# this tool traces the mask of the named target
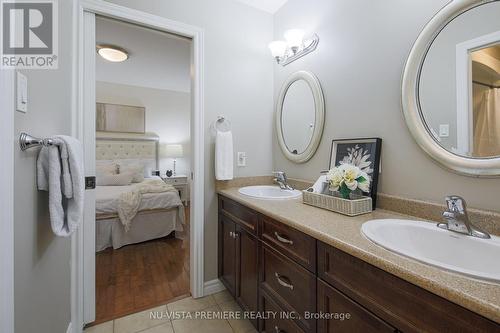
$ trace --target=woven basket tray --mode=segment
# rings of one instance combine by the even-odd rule
[[[344,199],[340,197],[316,193],[305,191],[303,191],[303,202],[306,204],[336,212],[349,216],[355,216],[372,212],[372,201],[371,197],[359,196],[359,198],[353,199]]]

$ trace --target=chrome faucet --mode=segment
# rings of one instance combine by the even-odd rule
[[[455,232],[486,239],[490,238],[489,234],[471,223],[468,216],[466,207],[466,203],[464,199],[459,196],[454,195],[446,197],[447,210],[443,212],[443,216],[446,222],[442,223],[438,223],[438,227]]]
[[[293,187],[289,186],[287,182],[287,177],[284,171],[274,171],[273,174],[277,177],[273,179],[279,186],[282,190],[293,190]]]

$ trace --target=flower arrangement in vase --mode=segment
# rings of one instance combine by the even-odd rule
[[[351,199],[351,193],[357,191],[368,193],[370,192],[370,178],[367,173],[363,171],[357,166],[345,163],[329,170],[326,178],[329,184],[330,191],[338,191],[343,199]]]

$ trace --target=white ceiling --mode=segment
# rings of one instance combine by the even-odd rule
[[[131,24],[105,18],[96,17],[96,44],[112,44],[126,49],[130,55],[126,61],[119,63],[111,63],[96,55],[96,80],[136,86],[184,92],[190,92],[190,50],[191,44],[189,39],[141,27]]]
[[[285,4],[288,0],[236,0],[238,1],[248,5],[267,12],[274,14],[279,8]]]

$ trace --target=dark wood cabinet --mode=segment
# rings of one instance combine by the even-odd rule
[[[220,216],[219,221],[219,253],[223,253],[225,255],[220,256],[219,265],[219,277],[221,281],[232,295],[235,295],[236,285],[236,238],[233,236],[236,231],[236,226],[233,221],[224,216]]]
[[[334,288],[319,279],[318,280],[317,288],[318,292],[317,314],[318,324],[318,333],[344,333],[359,332],[370,333],[381,332],[390,333],[397,332],[397,330]]]
[[[219,278],[245,311],[259,311],[261,319],[252,322],[260,331],[269,333],[394,332],[500,332],[500,325],[492,321],[387,272],[271,218],[258,213],[224,196],[219,196]]]
[[[297,314],[301,318],[296,320],[298,325],[308,332],[315,332],[316,321],[312,319],[307,319],[307,313],[313,313],[316,309],[316,276],[304,268],[278,252],[266,244],[261,245],[261,280],[260,285],[261,289],[269,295],[287,312]]]
[[[219,199],[219,240],[218,244],[219,260],[219,278],[240,305],[244,311],[258,312],[258,240],[256,235],[257,231],[257,215],[252,211],[242,206],[239,209],[239,205],[232,201],[224,199]],[[254,327],[257,327],[257,320],[253,320]]]
[[[236,287],[235,298],[245,311],[258,311],[258,241],[256,237],[252,235],[239,225],[236,225],[236,256],[235,260],[236,266]],[[254,327],[258,324],[254,319]]]

